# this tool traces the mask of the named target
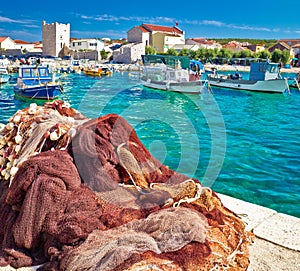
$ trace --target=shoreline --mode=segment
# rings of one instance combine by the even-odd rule
[[[295,271],[300,270],[300,241],[298,237],[300,230],[300,218],[280,213],[272,209],[251,203],[222,194],[218,193],[218,195],[225,206],[240,216],[242,220],[247,224],[246,229],[255,235],[254,243],[249,247],[250,251],[250,264],[248,271],[264,270],[265,271],[279,271],[283,270],[288,271]]]
[[[204,64],[205,69],[217,68],[218,71],[239,71],[250,72],[250,66],[231,65],[225,64],[220,65],[212,64]],[[290,68],[282,68],[281,67],[280,72],[285,73],[300,73],[300,67],[292,67]]]

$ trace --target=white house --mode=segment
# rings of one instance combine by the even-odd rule
[[[15,45],[15,49],[20,49],[24,52],[25,51],[29,52],[33,50],[35,48],[35,44],[33,43],[28,42],[21,40],[14,40]]]
[[[142,58],[140,56],[145,54],[145,45],[142,43],[130,43],[120,47],[119,49],[113,51],[113,61],[116,63],[122,63],[127,64],[134,63]]]
[[[4,37],[0,37],[0,50],[16,49],[15,48],[15,43],[10,37],[6,36]]]
[[[151,24],[142,24],[142,25],[134,27],[127,32],[127,36],[128,42],[143,43],[145,47],[148,45],[154,47],[158,53],[162,53],[166,52],[170,48],[171,48],[175,45],[181,44],[185,44],[185,34],[177,25],[172,27],[155,25]]]
[[[186,40],[186,44],[189,45],[197,45],[200,47],[198,48],[211,49],[219,49],[219,51],[222,47],[222,45],[213,40],[208,40],[204,38],[190,38]]]
[[[94,51],[94,50],[98,51],[102,51],[104,49],[105,45],[103,41],[93,38],[95,39],[85,39],[73,40],[70,45],[71,45],[70,48],[75,51],[84,50],[90,50]]]
[[[62,24],[57,22],[49,24],[47,24],[44,20],[42,23],[42,33],[43,51],[43,55],[58,56],[59,53],[64,46],[70,47],[70,24]]]
[[[200,47],[200,46],[196,44],[192,45],[180,44],[178,44],[171,47],[171,49],[173,49],[177,51],[178,52],[179,52],[183,49],[186,49],[190,51],[197,51]]]

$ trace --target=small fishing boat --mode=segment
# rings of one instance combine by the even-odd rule
[[[250,67],[250,71],[249,80],[243,79],[242,78],[239,73],[232,74],[228,76],[222,75],[216,71],[212,74],[208,74],[207,77],[209,81],[210,86],[215,87],[227,88],[234,89],[252,91],[256,92],[277,93],[282,93],[289,90],[289,86],[287,78],[282,78],[279,71],[279,67],[277,63],[271,63],[267,61],[265,62],[251,62]]]
[[[87,67],[83,70],[85,75],[92,76],[103,76],[112,75],[112,70],[107,67],[106,67],[102,65],[96,64],[95,66]]]
[[[143,86],[155,89],[177,92],[193,94],[197,94],[202,93],[203,89],[207,87],[205,80],[200,80],[201,75],[200,72],[200,68],[199,64],[191,63],[188,57],[163,55],[142,55],[143,64],[142,71],[140,80]],[[194,70],[189,68],[194,67]]]
[[[102,70],[101,68],[93,67],[86,67],[85,69],[84,67],[83,73],[84,71],[84,75],[90,76],[94,76],[94,77],[98,76],[98,77],[102,75]]]
[[[38,99],[42,99],[51,100],[56,98],[62,93],[63,89],[61,83],[57,82],[55,78],[55,74],[53,73],[51,74],[48,66],[19,66],[19,75],[17,80],[17,84],[14,87],[14,91],[16,95],[27,98]]]
[[[10,78],[10,76],[8,72],[7,68],[4,63],[5,62],[0,61],[0,84],[3,84],[8,82]]]

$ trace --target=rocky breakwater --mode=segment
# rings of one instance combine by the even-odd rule
[[[195,270],[246,270],[249,264],[249,253],[248,249],[252,236],[245,230],[245,226],[239,217],[225,207],[215,193],[209,188],[204,187],[196,180],[173,171],[156,160],[142,144],[133,128],[120,116],[112,114],[94,119],[87,118],[61,101],[53,101],[40,106],[33,104],[28,108],[18,111],[3,128],[0,135],[1,145],[0,218],[0,266],[20,267],[38,265],[40,270],[99,270],[104,271],[131,270]]]

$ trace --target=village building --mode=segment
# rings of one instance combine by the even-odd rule
[[[272,53],[273,52],[277,49],[282,50],[280,51],[287,50],[291,50],[292,47],[286,43],[284,42],[277,42],[277,43],[269,48],[268,51]]]
[[[268,50],[271,54],[272,53],[277,49],[281,50],[282,51],[286,50],[289,51],[290,55],[290,58],[294,58],[295,57],[295,53],[293,47],[282,41],[280,41],[275,44],[276,45],[271,46]]]
[[[0,51],[2,51],[10,49],[15,49],[15,43],[10,37],[6,36],[4,37],[0,37]]]
[[[70,47],[70,24],[64,24],[56,22],[55,23],[47,24],[44,20],[42,23],[42,33],[43,51],[43,55],[46,56],[52,56],[57,57],[59,53],[63,48],[65,46]]]
[[[213,40],[208,40],[204,38],[190,38],[186,40],[186,44],[189,45],[196,45],[200,48],[209,49],[216,49],[220,50],[222,47],[222,45]]]
[[[197,44],[190,45],[184,44],[178,44],[174,45],[170,48],[175,50],[179,53],[182,49],[185,49],[189,51],[196,51],[200,48],[202,48]]]
[[[244,46],[246,45],[236,41],[232,41],[222,46],[222,48],[230,50],[234,53],[238,53],[245,50],[250,50]]]
[[[15,45],[15,49],[19,49],[24,53],[29,52],[35,48],[35,44],[34,43],[26,42],[28,41],[18,40],[14,40]]]
[[[145,54],[145,45],[142,43],[129,43],[127,44],[120,47],[120,48],[113,51],[113,62],[118,63],[122,63],[127,64],[134,63],[141,60],[141,56]]]
[[[284,43],[290,46],[291,47],[297,44],[300,44],[300,39],[281,39],[277,42],[282,43]]]
[[[263,44],[251,44],[245,47],[249,48],[248,49],[255,53],[257,53],[261,52],[265,50],[265,45]]]
[[[101,51],[103,50],[105,45],[104,42],[98,39],[92,38],[94,39],[84,39],[72,40],[72,42],[70,44],[70,48],[75,51],[85,50],[89,50],[91,51],[95,50],[97,51]]]
[[[185,34],[177,25],[173,27],[155,25],[151,24],[142,24],[142,25],[134,27],[127,32],[127,38],[129,43],[142,43],[146,46],[153,46],[157,53],[165,53],[168,49],[173,47],[175,45],[181,44],[185,44]]]

